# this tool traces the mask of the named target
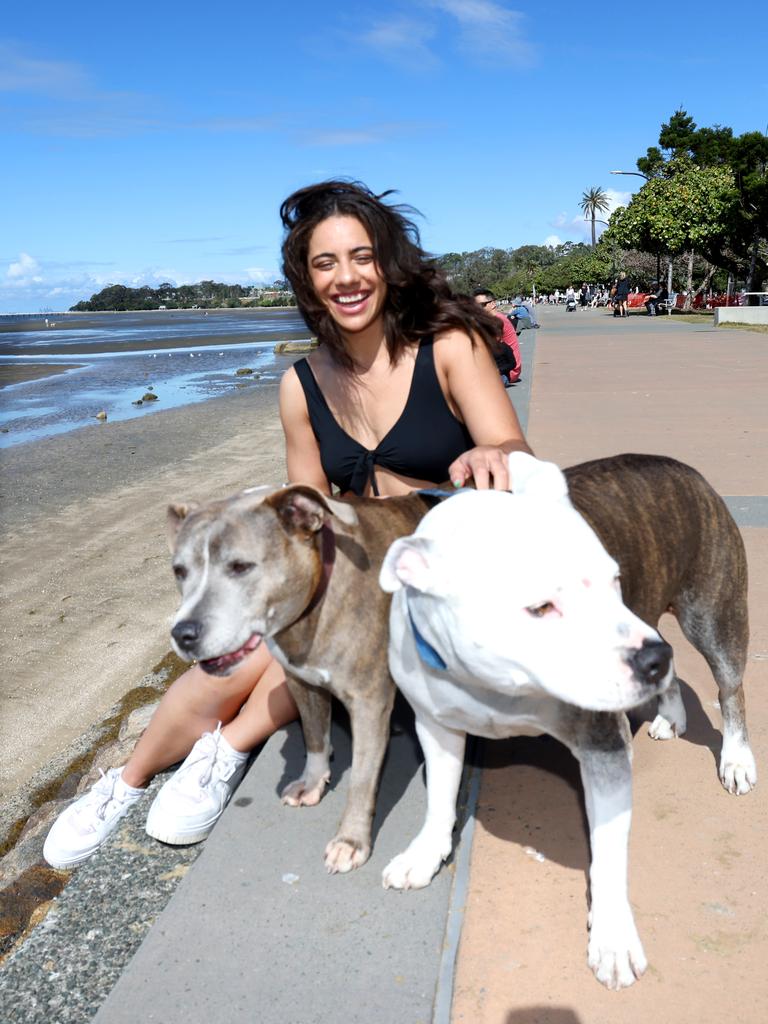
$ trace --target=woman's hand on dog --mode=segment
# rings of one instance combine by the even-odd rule
[[[485,489],[510,490],[510,478],[508,466],[508,453],[500,446],[483,445],[474,448],[464,453],[451,464],[449,471],[451,483],[457,488],[465,486],[469,480],[473,480],[476,488],[480,490]]]

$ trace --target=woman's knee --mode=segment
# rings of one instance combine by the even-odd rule
[[[192,713],[202,717],[226,721],[235,716],[246,701],[273,661],[264,644],[240,664],[230,675],[221,677],[208,674],[198,665],[194,665],[176,680],[165,696],[169,699],[183,706]]]

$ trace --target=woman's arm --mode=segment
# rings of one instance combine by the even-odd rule
[[[295,371],[292,367],[284,373],[281,381],[279,396],[280,415],[285,438],[288,479],[292,483],[304,483],[315,487],[323,493],[330,495],[331,488],[321,464],[319,447],[310,423],[304,391]]]
[[[506,455],[513,451],[532,453],[524,436],[514,409],[505,392],[493,360],[485,344],[478,339],[473,347],[465,332],[454,330],[441,335],[435,342],[435,361],[439,379],[445,388],[449,402],[468,428],[476,446],[456,459],[450,468],[451,481],[459,488],[472,477],[478,489],[494,488],[506,491],[510,484]]]

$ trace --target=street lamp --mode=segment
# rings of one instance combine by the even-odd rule
[[[646,181],[650,181],[650,177],[640,172],[632,172],[620,170],[612,170],[608,173],[615,175],[623,175],[638,176],[642,178]],[[660,259],[661,261],[660,251],[657,251],[657,266],[656,281],[657,287],[660,283]],[[671,280],[671,265],[670,267],[670,282]]]

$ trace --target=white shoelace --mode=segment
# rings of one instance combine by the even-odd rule
[[[119,776],[117,773],[111,774],[106,774],[99,768],[101,778],[94,785],[89,794],[90,799],[84,803],[79,813],[90,812],[92,805],[97,797],[102,799],[97,804],[95,810],[96,816],[103,821],[106,817],[108,806],[114,800],[120,802],[114,793]]]
[[[197,764],[202,768],[195,778],[201,790],[211,782],[215,765],[219,762],[228,766],[232,759],[228,756],[228,752],[220,746],[221,730],[221,721],[213,733],[208,732],[203,734],[197,745],[196,757],[187,763],[185,767],[190,769]]]

